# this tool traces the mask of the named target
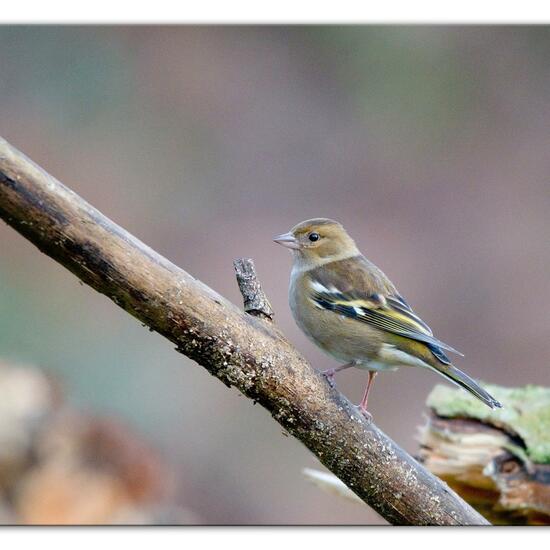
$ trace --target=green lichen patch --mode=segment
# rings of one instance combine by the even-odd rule
[[[437,384],[428,397],[426,404],[440,416],[451,418],[455,417],[472,418],[504,429],[519,436],[525,444],[527,454],[533,462],[544,464],[550,464],[550,388],[532,385],[516,388],[509,388],[487,384],[483,384],[484,388],[503,404],[502,408],[493,410],[463,390]]]

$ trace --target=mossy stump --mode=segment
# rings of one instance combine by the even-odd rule
[[[427,423],[419,431],[420,450],[418,459],[432,472],[448,483],[451,487],[494,524],[535,525],[550,525],[550,388],[527,386],[519,388],[507,388],[491,385],[484,385],[503,405],[502,409],[492,410],[462,390],[437,385],[426,400],[430,411]]]

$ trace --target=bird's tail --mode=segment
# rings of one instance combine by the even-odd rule
[[[462,371],[452,365],[438,365],[438,368],[434,368],[437,372],[457,385],[467,390],[476,397],[492,409],[502,407],[501,403],[494,398],[475,381]]]

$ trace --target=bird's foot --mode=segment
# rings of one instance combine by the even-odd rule
[[[363,416],[366,420],[368,425],[370,425],[373,421],[373,417],[371,413],[364,408],[359,405],[358,408],[359,411]]]
[[[321,373],[323,377],[325,377],[331,388],[335,388],[334,375],[335,377],[335,369],[329,369]]]

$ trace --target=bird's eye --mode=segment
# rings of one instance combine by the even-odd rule
[[[318,233],[312,232],[314,233],[310,233],[308,237],[310,241],[314,242],[319,240],[320,236]]]

